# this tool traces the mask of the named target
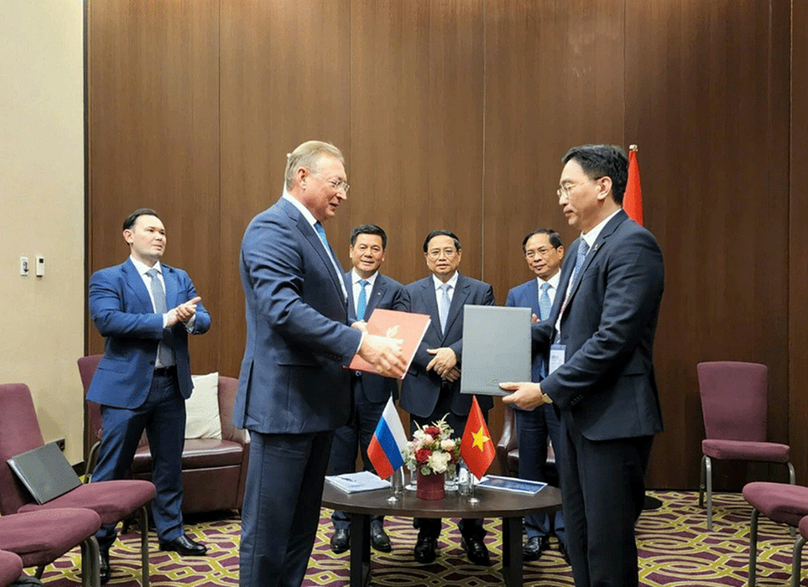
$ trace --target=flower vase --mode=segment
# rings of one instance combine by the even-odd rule
[[[444,473],[437,474],[435,473],[427,475],[423,475],[419,469],[417,472],[417,483],[416,494],[417,498],[425,500],[438,500],[443,499],[445,495],[444,482]]]

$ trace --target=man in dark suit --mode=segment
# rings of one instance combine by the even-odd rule
[[[540,228],[534,230],[524,237],[522,247],[527,265],[537,277],[510,290],[506,299],[506,306],[531,308],[535,319],[548,320],[559,284],[561,264],[564,256],[564,248],[559,234],[552,229]],[[515,413],[519,451],[519,478],[548,482],[545,472],[548,450],[548,435],[556,451],[560,441],[560,424],[558,416],[551,405],[544,404],[531,410],[515,409]],[[559,541],[559,549],[567,559],[563,513],[559,511],[552,518],[546,514],[535,514],[526,517],[524,521],[527,539],[523,549],[523,560],[534,561],[539,559],[543,551],[549,548],[549,536],[554,533]],[[535,355],[531,371],[533,382],[539,382],[546,374],[546,367],[541,355]]]
[[[103,436],[92,481],[126,478],[142,433],[146,430],[153,459],[153,479],[157,492],[152,509],[161,550],[172,550],[184,555],[204,555],[206,547],[191,540],[184,534],[182,512],[182,455],[185,427],[185,401],[193,390],[187,340],[187,334],[202,334],[209,330],[211,319],[186,272],[160,263],[166,244],[165,227],[153,209],[138,209],[123,222],[123,236],[130,249],[130,258],[120,265],[99,270],[91,276],[89,288],[89,310],[93,321],[105,341],[105,351],[88,390],[87,399],[101,405]],[[116,537],[115,525],[104,525],[97,534],[101,555],[102,583],[110,578],[109,549]]]
[[[472,395],[460,393],[460,369],[462,354],[463,308],[466,304],[479,305],[494,305],[493,286],[460,274],[457,270],[462,256],[460,241],[452,232],[445,230],[434,230],[427,235],[423,247],[426,263],[432,275],[410,284],[406,288],[409,298],[409,310],[414,313],[427,314],[431,317],[431,323],[413,359],[409,372],[402,382],[401,407],[411,414],[410,427],[413,433],[417,425],[426,426],[446,416],[446,421],[453,429],[456,437],[462,437],[472,402]],[[462,537],[461,544],[472,563],[483,565],[489,564],[489,554],[483,540],[485,535],[481,519],[463,519],[459,525]],[[420,530],[414,550],[415,559],[423,564],[434,561],[437,542],[441,528],[441,519],[416,519],[413,525]],[[494,403],[490,396],[478,396],[478,402],[485,417]]]
[[[373,224],[366,224],[354,228],[351,234],[349,252],[353,269],[343,275],[348,295],[349,322],[366,321],[376,308],[399,310],[406,309],[406,294],[402,284],[380,273],[379,269],[385,259],[387,236],[384,230]],[[348,424],[336,430],[330,458],[330,474],[341,474],[355,471],[357,452],[361,454],[364,469],[375,472],[367,454],[369,444],[389,398],[397,396],[398,385],[395,379],[357,371],[351,374],[351,386],[353,390],[353,407]],[[348,550],[350,539],[350,515],[336,509],[331,516],[335,530],[330,541],[331,548],[336,554]],[[372,516],[370,532],[371,544],[377,551],[391,552],[390,540],[383,528],[384,516]]]
[[[276,204],[256,216],[247,227],[241,247],[240,270],[246,301],[247,340],[233,416],[234,425],[251,431],[251,448],[243,511],[240,551],[240,585],[256,587],[301,586],[317,531],[322,492],[334,431],[348,421],[351,405],[350,372],[344,368],[357,353],[388,376],[400,376],[406,367],[400,350],[387,339],[348,326],[347,291],[336,255],[328,244],[322,224],[333,217],[348,191],[343,156],[335,146],[315,140],[301,144],[287,158],[284,194]]]
[[[543,353],[549,351],[549,375],[540,383],[501,384],[514,393],[503,399],[528,410],[549,401],[561,412],[560,462],[561,485],[568,546],[576,587],[612,586],[629,587],[638,585],[637,553],[634,528],[644,503],[644,478],[654,435],[663,429],[652,358],[653,342],[664,285],[663,256],[652,234],[629,218],[621,207],[627,179],[627,159],[621,148],[605,145],[588,145],[571,149],[563,158],[564,167],[560,179],[559,202],[570,225],[581,231],[581,236],[571,246],[561,273],[560,288],[549,320],[533,325],[534,346]]]

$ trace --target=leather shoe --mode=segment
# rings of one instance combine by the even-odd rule
[[[481,538],[473,536],[461,536],[461,545],[464,551],[466,551],[469,560],[474,564],[484,566],[488,566],[490,562],[488,549]]]
[[[559,542],[559,550],[567,564],[571,566],[571,563],[568,551],[566,545],[563,543]]]
[[[414,557],[416,561],[423,564],[427,564],[431,563],[435,560],[436,554],[437,538],[429,535],[419,533],[416,544],[414,548]]]
[[[529,538],[523,547],[523,561],[527,562],[539,560],[543,551],[548,549],[549,545],[549,540],[547,536],[535,536]]]
[[[332,551],[337,554],[340,554],[348,550],[350,543],[350,531],[346,528],[336,528],[330,540],[330,546]]]
[[[207,552],[207,548],[202,544],[192,541],[187,535],[183,534],[174,540],[160,543],[160,550],[165,551],[175,551],[184,556],[202,556]]]
[[[111,573],[109,559],[109,555],[108,551],[100,551],[100,566],[99,568],[100,582],[102,585],[107,583],[110,579]]]
[[[392,552],[391,544],[388,535],[380,524],[371,524],[370,534],[371,544],[374,549],[381,552]]]

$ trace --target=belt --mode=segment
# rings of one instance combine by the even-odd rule
[[[156,368],[154,370],[154,376],[163,377],[170,376],[176,374],[176,365],[171,365],[173,366]]]

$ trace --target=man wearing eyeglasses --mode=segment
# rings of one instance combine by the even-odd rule
[[[560,236],[554,229],[538,228],[526,235],[521,244],[528,267],[537,277],[510,290],[506,299],[506,306],[531,308],[536,320],[548,319],[559,285],[561,264],[564,257],[564,249]],[[545,469],[548,453],[548,436],[552,442],[553,449],[557,450],[559,444],[560,424],[558,416],[551,405],[544,404],[532,410],[515,409],[515,415],[519,452],[519,478],[540,481],[548,481]],[[559,511],[552,518],[546,514],[536,514],[525,517],[524,522],[527,538],[523,551],[523,561],[536,561],[549,546],[549,537],[553,534],[558,538],[560,551],[568,560],[563,513]],[[546,365],[539,354],[534,360],[531,370],[533,382],[539,382],[546,374]]]
[[[462,257],[461,245],[455,234],[447,230],[434,230],[427,235],[423,245],[424,255],[430,276],[410,284],[406,288],[410,301],[409,308],[411,312],[430,315],[431,323],[414,357],[408,374],[402,382],[400,406],[411,414],[411,431],[416,430],[416,424],[428,425],[445,417],[457,437],[462,437],[472,401],[472,395],[460,393],[460,369],[462,353],[463,305],[495,305],[492,285],[462,275],[457,270]],[[489,565],[489,554],[483,540],[485,535],[481,519],[463,519],[459,525],[462,537],[461,544],[473,564]],[[426,564],[435,560],[437,541],[441,528],[441,519],[414,519],[414,526],[420,530],[413,555],[417,561]],[[493,404],[492,396],[478,396],[478,402],[485,417]]]
[[[654,435],[663,429],[653,365],[653,342],[664,285],[663,259],[658,243],[651,233],[628,218],[621,206],[627,180],[628,159],[620,148],[607,145],[586,145],[570,149],[563,158],[564,167],[560,178],[559,203],[570,225],[582,233],[572,245],[561,272],[559,291],[549,319],[533,325],[534,346],[549,354],[548,376],[539,383],[528,382],[501,384],[503,388],[514,392],[502,400],[528,410],[552,401],[561,418],[560,460],[561,487],[569,553],[576,587],[638,586],[637,552],[634,527],[644,503],[644,478]]]
[[[344,273],[327,239],[323,224],[333,217],[348,191],[343,155],[334,145],[313,140],[298,146],[287,158],[284,195],[273,206],[256,216],[246,229],[241,248],[240,269],[246,305],[247,340],[233,416],[234,425],[251,431],[251,445],[242,518],[240,553],[240,585],[254,587],[298,587],[302,583],[317,532],[324,479],[335,429],[348,421],[351,404],[350,374],[345,368],[356,353],[378,368],[380,374],[401,376],[406,368],[401,352],[386,339],[350,327]]]

